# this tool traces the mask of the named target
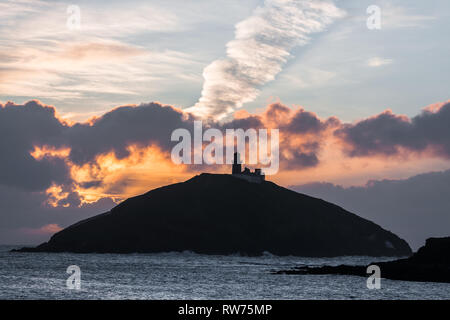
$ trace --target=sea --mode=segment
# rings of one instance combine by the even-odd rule
[[[381,278],[380,289],[367,289],[367,278],[363,277],[338,275],[291,275],[273,274],[274,271],[289,269],[298,266],[313,266],[346,264],[353,265],[366,265],[374,261],[386,261],[393,258],[356,257],[352,256],[329,258],[280,257],[267,253],[259,257],[251,257],[236,255],[203,255],[190,252],[175,252],[152,254],[82,254],[60,253],[11,253],[10,250],[22,246],[0,246],[0,299],[199,299],[375,299],[450,299],[450,284],[396,281]],[[79,272],[79,287],[72,281],[66,281],[75,275],[67,273],[68,266],[74,266]]]

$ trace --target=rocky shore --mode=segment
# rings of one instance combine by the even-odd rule
[[[369,265],[379,265],[381,272],[381,277],[386,279],[410,281],[429,282],[441,282],[450,283],[450,236],[443,238],[431,238],[427,239],[425,246],[421,247],[418,251],[409,258],[386,262],[374,262]],[[275,272],[277,274],[312,274],[321,275],[326,274],[347,275],[351,275],[367,277],[367,266],[358,266],[340,265],[338,266],[306,267],[299,267],[289,270],[283,270]]]

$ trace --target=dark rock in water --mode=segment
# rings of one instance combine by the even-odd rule
[[[450,266],[450,236],[445,238],[430,238],[426,240],[426,244],[417,251],[410,259],[412,261],[417,264],[426,263],[434,264],[439,265],[445,265]]]
[[[386,262],[375,262],[370,264],[379,266],[381,271],[381,277],[394,280],[429,282],[443,282],[450,283],[450,237],[444,238],[433,238],[427,239],[425,246],[420,248],[417,253],[409,258]],[[308,267],[302,267],[291,270],[286,270],[275,272],[278,274],[327,274],[354,275],[367,277],[367,266],[355,266],[342,265],[338,266]]]
[[[226,254],[239,253],[247,255],[259,255],[266,251],[279,255],[292,255],[318,257],[348,255],[393,256],[411,255],[411,249],[407,243],[394,234],[373,223],[328,202],[291,191],[270,182],[253,183],[228,175],[202,174],[187,181],[159,188],[142,195],[128,199],[108,212],[77,223],[55,234],[49,241],[34,248],[25,248],[20,250],[37,252],[118,253],[182,251],[186,250],[206,254]]]

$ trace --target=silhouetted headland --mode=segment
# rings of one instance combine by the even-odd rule
[[[391,256],[407,256],[411,254],[411,250],[407,242],[376,224],[325,201],[292,191],[262,179],[255,183],[229,174],[209,174],[203,173],[186,181],[155,189],[142,195],[128,199],[107,212],[79,222],[53,235],[49,241],[34,248],[25,248],[18,250],[24,252],[126,253],[146,253],[180,251],[191,251],[204,254],[227,254],[260,255],[267,252],[277,255],[289,255],[319,257],[350,255]]]
[[[374,262],[370,264],[380,266],[381,273],[381,277],[394,280],[416,281],[423,282],[445,282],[450,283],[450,237],[444,238],[431,238],[427,239],[425,246],[421,247],[418,252],[411,256],[410,258],[387,262]],[[366,271],[368,266],[355,266],[341,265],[339,266],[307,267],[300,267],[293,270],[286,270],[275,272],[278,274],[328,274],[353,275],[367,277]]]

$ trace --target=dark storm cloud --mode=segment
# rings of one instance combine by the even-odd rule
[[[217,127],[223,130],[241,128],[245,130],[250,129],[279,129],[280,135],[280,165],[282,169],[289,170],[299,170],[317,166],[319,162],[318,154],[322,145],[323,135],[328,128],[333,128],[339,126],[339,120],[333,117],[323,120],[313,113],[301,109],[293,110],[278,102],[270,104],[262,114],[256,115],[246,114],[238,118],[233,119],[228,122],[219,125],[215,123],[208,123],[212,126],[218,125]]]
[[[273,126],[277,126],[283,136],[280,145],[280,156],[281,168],[287,170],[298,170],[318,166],[320,161],[318,155],[321,149],[323,140],[326,139],[326,131],[339,126],[340,122],[337,118],[332,117],[325,120],[320,119],[316,114],[307,111],[302,108],[296,110],[292,110],[280,103],[272,103],[266,110],[263,115],[265,122]]]
[[[305,148],[305,146],[302,146],[292,151],[292,157],[287,158],[283,155],[281,156],[282,164],[282,169],[291,170],[295,170],[313,167],[317,166],[319,164],[319,160],[317,156],[317,152],[319,151],[319,147],[313,147],[311,151],[308,151],[310,148]]]
[[[0,160],[0,184],[35,191],[45,190],[54,182],[60,184],[69,183],[68,170],[63,159],[48,156],[38,160],[30,155],[35,146],[68,147],[70,151],[69,159],[79,165],[92,161],[100,154],[113,151],[119,159],[128,156],[127,148],[131,143],[140,146],[157,145],[169,157],[172,146],[176,143],[170,140],[171,133],[178,128],[185,128],[192,132],[194,117],[170,106],[154,103],[119,107],[88,123],[78,123],[72,126],[66,124],[57,118],[54,107],[46,106],[37,101],[30,101],[23,105],[8,103],[0,106],[0,146],[2,153]],[[435,110],[426,110],[412,119],[387,112],[353,124],[341,124],[339,120],[333,117],[323,120],[314,114],[303,109],[292,110],[280,103],[273,103],[260,115],[248,114],[225,123],[217,123],[211,122],[204,125],[221,129],[234,128],[246,129],[275,128],[279,129],[281,134],[280,149],[281,169],[299,169],[317,166],[320,160],[318,156],[327,133],[336,130],[335,134],[345,142],[346,150],[350,156],[365,156],[377,154],[389,155],[396,154],[400,148],[412,151],[432,150],[436,154],[446,158],[450,158],[450,102]]]
[[[52,181],[64,182],[67,178],[67,171],[64,162],[58,159],[52,158],[45,158],[40,161],[38,161],[29,154],[34,150],[34,146],[43,144],[58,145],[60,138],[66,127],[55,117],[55,108],[43,106],[38,101],[30,101],[23,105],[16,105],[12,103],[8,103],[0,106],[0,184],[27,189],[32,191],[37,190],[41,190],[49,187]]]
[[[268,106],[265,112],[265,116],[268,120],[276,123],[280,123],[283,119],[285,117],[289,116],[290,112],[291,114],[291,109],[290,109],[286,106],[282,104],[277,102],[278,103],[273,103]]]
[[[52,182],[61,183],[68,183],[68,169],[63,159],[52,157],[47,157],[37,160],[30,154],[35,146],[68,147],[72,150],[69,156],[70,160],[77,164],[83,164],[94,160],[97,155],[107,152],[113,151],[119,159],[128,155],[127,146],[131,144],[146,145],[155,144],[165,151],[169,151],[173,143],[170,139],[172,131],[177,128],[192,128],[193,118],[171,107],[155,103],[143,104],[137,107],[126,106],[117,108],[107,113],[90,123],[77,123],[71,127],[56,117],[55,108],[44,105],[37,101],[30,101],[23,105],[17,105],[11,102],[0,106],[0,184],[35,191],[41,191],[47,189]]]
[[[299,134],[297,135],[312,133],[320,134],[328,128],[337,127],[339,126],[340,122],[337,118],[331,117],[325,120],[320,119],[315,113],[307,111],[302,108],[296,110],[292,110],[286,106],[280,103],[274,103],[269,105],[263,115],[266,122],[277,125],[279,129],[290,134]]]
[[[350,156],[364,156],[380,154],[383,155],[393,155],[398,153],[402,148],[412,152],[420,152],[429,150],[435,154],[446,158],[450,158],[450,103],[445,103],[437,110],[432,110],[426,109],[420,114],[410,119],[404,116],[398,116],[389,111],[356,123],[357,124],[348,124],[336,131],[336,135],[342,139],[349,146],[347,151]]]
[[[288,124],[284,128],[290,132],[295,134],[314,133],[321,133],[329,127],[333,126],[337,126],[340,122],[335,118],[330,118],[325,121],[323,121],[317,117],[314,113],[306,111],[303,109],[299,109],[290,120]]]
[[[249,117],[234,119],[219,126],[219,128],[223,130],[230,129],[241,129],[245,130],[252,129],[262,129],[264,128],[264,124],[260,116],[247,116]],[[212,126],[214,126],[219,125],[213,123]]]
[[[119,107],[105,114],[96,120],[91,124],[76,124],[67,131],[64,138],[71,147],[70,159],[77,164],[82,164],[93,160],[99,154],[114,151],[118,158],[122,158],[128,156],[127,146],[131,144],[138,144],[144,146],[155,144],[165,151],[169,151],[173,143],[171,140],[171,134],[174,129],[181,128],[185,128],[192,131],[193,123],[194,118],[177,110],[170,106],[165,106],[158,103],[150,103],[146,104],[142,104],[138,107],[128,106]]]
[[[53,182],[60,184],[70,184],[67,165],[62,158],[52,157],[34,158],[29,154],[37,147],[48,146],[54,148],[70,148],[70,153],[68,159],[79,166],[94,161],[97,155],[114,152],[117,158],[129,156],[128,145],[135,144],[139,146],[157,145],[169,158],[171,149],[176,142],[171,141],[171,133],[178,128],[186,128],[193,134],[193,125],[194,117],[170,106],[154,103],[142,104],[138,106],[125,106],[119,107],[89,122],[69,125],[57,118],[54,108],[45,105],[37,101],[31,101],[23,105],[8,103],[0,108],[0,146],[3,153],[0,162],[0,184],[36,191],[46,190]],[[279,103],[270,105],[262,115],[248,115],[223,123],[205,122],[205,129],[211,127],[223,130],[232,128],[259,129],[267,127],[278,128],[283,136],[279,150],[288,150],[289,157],[281,154],[282,167],[292,169],[298,169],[315,166],[319,163],[317,153],[320,148],[320,133],[329,126],[330,120],[323,121],[314,114],[303,110],[293,111]],[[309,133],[316,135],[301,143],[291,144],[297,137]]]
[[[405,180],[393,180],[369,181],[366,186],[346,188],[328,183],[314,183],[290,187],[291,189],[338,204],[348,210],[377,223],[404,238],[415,249],[423,245],[426,238],[434,236],[448,236],[450,223],[450,171],[417,175]]]

